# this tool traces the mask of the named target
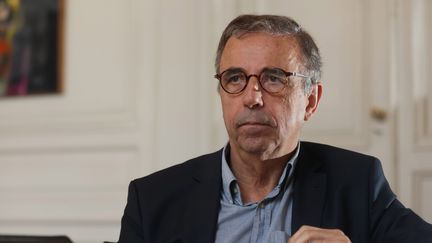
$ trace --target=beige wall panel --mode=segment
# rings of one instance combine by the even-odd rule
[[[432,137],[429,130],[432,124],[431,115],[432,111],[429,104],[431,103],[430,92],[432,91],[431,76],[432,58],[426,53],[431,53],[430,43],[432,34],[431,26],[432,12],[432,3],[427,0],[417,0],[413,1],[398,1],[398,11],[400,18],[398,24],[400,29],[398,46],[399,66],[400,102],[398,133],[400,137],[397,153],[399,157],[398,170],[398,181],[400,197],[405,204],[413,209],[430,222],[432,218],[430,207],[432,200],[432,185],[431,181],[432,161]]]
[[[412,193],[413,201],[413,209],[418,213],[423,216],[424,219],[429,222],[432,222],[432,207],[429,205],[432,205],[432,197],[429,195],[432,195],[432,170],[427,171],[416,171],[413,176],[414,180]]]
[[[140,163],[142,149],[139,138],[142,133],[139,124],[137,89],[139,71],[137,63],[139,56],[138,28],[141,24],[134,14],[134,5],[136,1],[98,0],[67,0],[65,26],[64,94],[4,99],[0,102],[0,112],[3,118],[0,122],[0,227],[0,234],[67,234],[76,242],[101,242],[105,240],[117,240],[120,220],[126,202],[127,186],[130,180],[142,175],[140,169],[147,167]]]
[[[76,1],[67,1],[65,25],[65,59],[64,94],[35,97],[10,99],[1,100],[0,111],[7,119],[0,119],[0,132],[5,133],[12,133],[18,135],[31,129],[35,132],[40,128],[45,135],[46,128],[59,127],[66,129],[70,126],[74,128],[78,125],[84,128],[98,122],[105,124],[111,122],[115,124],[129,122],[132,118],[131,112],[134,108],[134,88],[136,84],[136,70],[131,70],[131,64],[134,60],[133,52],[136,48],[132,28],[135,24],[130,17],[131,6],[129,1],[102,0],[85,1],[80,0]],[[103,7],[104,11],[96,10]],[[98,128],[93,125],[93,130]]]

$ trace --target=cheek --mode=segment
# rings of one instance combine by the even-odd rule
[[[284,99],[281,103],[282,104],[279,108],[279,110],[274,112],[278,117],[277,116],[279,122],[280,121],[281,122],[280,126],[284,128],[291,128],[297,124],[303,121],[305,111],[305,107],[304,98],[298,95],[296,96],[290,96]]]
[[[232,101],[226,101],[228,100],[221,97],[221,100],[222,110],[224,122],[227,128],[229,129],[229,127],[233,126],[232,124],[234,123],[236,111],[235,110],[235,106]]]

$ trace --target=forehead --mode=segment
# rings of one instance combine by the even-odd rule
[[[297,41],[294,37],[284,36],[277,36],[264,33],[251,33],[238,37],[231,37],[228,41],[222,53],[220,64],[220,72],[231,67],[240,67],[249,71],[252,72],[258,71],[265,67],[277,67],[292,71],[297,70],[301,63],[299,48]]]

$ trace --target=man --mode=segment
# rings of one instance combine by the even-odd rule
[[[321,60],[318,49],[313,40],[296,22],[288,17],[244,15],[236,18],[227,26],[220,40],[216,60],[216,77],[219,81],[219,92],[222,104],[223,116],[229,139],[228,144],[220,151],[199,157],[132,182],[129,187],[128,201],[123,218],[119,242],[126,243],[140,242],[153,243],[171,242],[200,243],[215,242],[219,243],[270,242],[278,243],[323,242],[432,242],[432,227],[398,201],[386,181],[379,161],[373,157],[324,145],[299,141],[302,126],[316,112],[322,93],[320,78]]]

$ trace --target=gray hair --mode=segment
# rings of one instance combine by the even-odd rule
[[[303,55],[302,59],[306,74],[311,77],[311,83],[317,83],[321,76],[321,67],[322,65],[320,53],[318,48],[310,34],[301,28],[299,24],[289,17],[272,15],[240,15],[229,23],[225,29],[220,39],[216,55],[215,64],[216,72],[219,73],[221,55],[230,37],[240,37],[249,33],[267,33],[273,35],[277,35],[294,37],[297,41]],[[305,87],[305,91],[309,90],[309,88]],[[309,85],[305,85],[310,87],[310,81]]]

